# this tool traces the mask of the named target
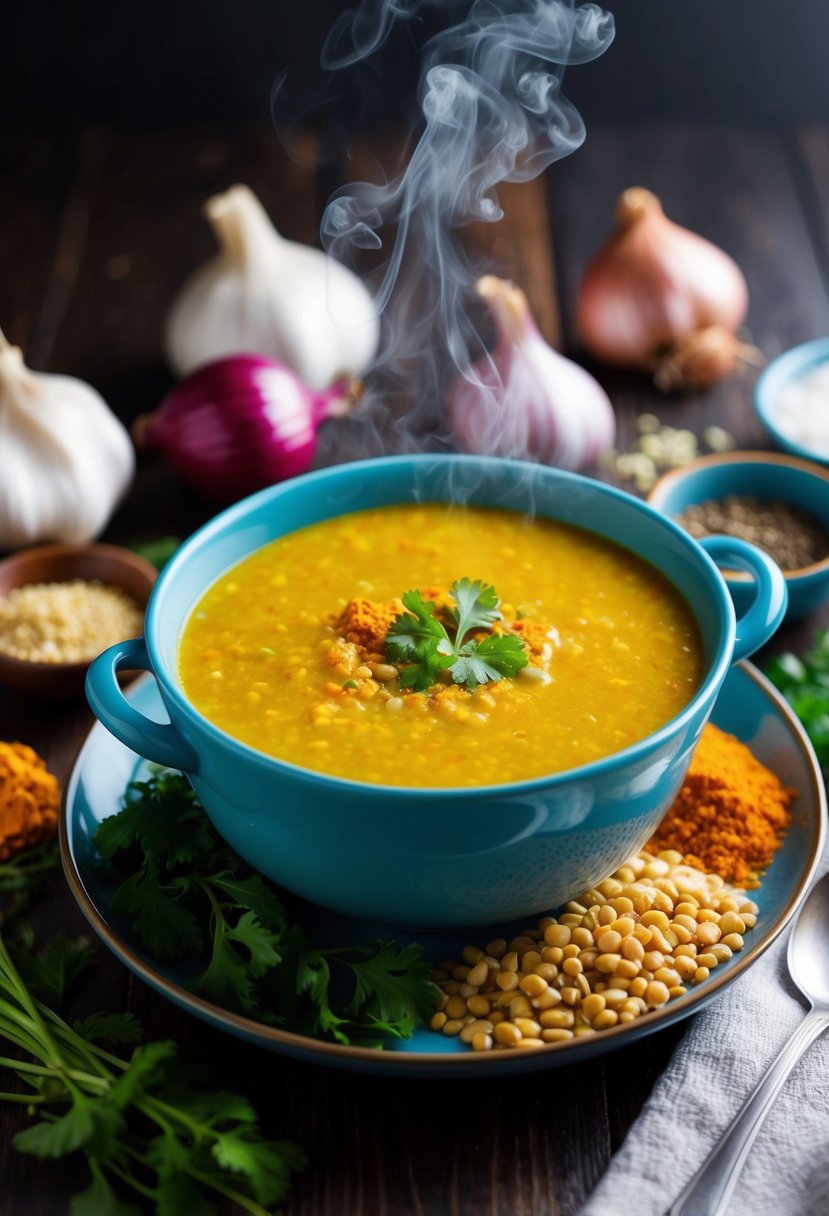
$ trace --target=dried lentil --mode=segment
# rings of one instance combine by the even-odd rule
[[[565,906],[557,917],[546,917],[511,941],[497,940],[487,945],[486,972],[475,965],[477,985],[470,983],[472,970],[466,974],[468,995],[462,996],[447,977],[457,971],[457,962],[445,959],[432,976],[439,989],[438,1009],[429,1026],[445,1035],[457,1035],[476,1052],[528,1048],[594,1033],[633,1020],[685,994],[688,986],[708,979],[712,969],[745,944],[738,923],[748,929],[758,907],[742,891],[728,886],[718,874],[707,874],[685,862],[678,852],[666,849],[658,854],[643,852],[628,861],[612,877]],[[677,916],[682,916],[689,940],[672,946],[667,937]],[[601,952],[601,943],[615,945],[618,937],[623,952]],[[462,957],[473,958],[480,947],[467,946]]]

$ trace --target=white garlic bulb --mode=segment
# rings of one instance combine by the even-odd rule
[[[278,359],[293,369],[310,389],[322,390],[339,378],[355,378],[367,370],[376,355],[379,337],[379,320],[373,300],[360,279],[340,263],[318,249],[283,238],[272,225],[259,200],[248,187],[240,184],[206,202],[205,213],[219,241],[221,251],[190,278],[172,305],[164,328],[168,361],[180,376],[206,363],[232,354],[259,354]]]
[[[15,548],[46,540],[80,543],[94,538],[102,530],[131,479],[135,465],[134,449],[126,430],[92,386],[68,376],[33,372],[25,366],[20,348],[10,346],[0,332],[0,547]]]

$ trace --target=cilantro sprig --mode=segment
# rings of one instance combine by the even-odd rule
[[[11,1087],[0,1080],[0,1102],[26,1106],[36,1121],[14,1138],[16,1149],[49,1161],[81,1153],[91,1173],[88,1188],[71,1200],[72,1216],[134,1216],[150,1207],[160,1216],[216,1211],[216,1199],[252,1216],[266,1216],[287,1196],[294,1174],[306,1167],[306,1153],[291,1141],[267,1139],[247,1098],[209,1085],[202,1073],[179,1060],[174,1042],[144,1042],[142,1029],[131,1013],[94,1013],[70,1026],[57,1012],[66,990],[95,960],[89,942],[57,935],[41,948],[20,915],[56,861],[52,846],[25,854],[0,868],[0,890],[8,904],[0,907],[0,1073],[13,1078]],[[163,770],[127,789],[122,810],[102,823],[96,841],[120,883],[114,901],[147,949],[159,958],[188,957],[195,965],[194,989],[210,999],[254,1017],[344,1042],[379,1046],[388,1035],[405,1036],[434,1009],[435,990],[419,946],[378,941],[347,948],[320,949],[310,944],[299,926],[290,923],[276,889],[244,865],[218,838],[184,777]]]
[[[119,885],[112,900],[113,911],[129,918],[134,933],[155,959],[191,959],[196,973],[189,987],[207,1000],[260,1021],[351,1044],[380,1047],[385,1036],[406,1037],[434,1011],[435,990],[420,947],[376,941],[344,949],[312,946],[299,926],[290,922],[276,888],[249,868],[216,834],[188,781],[178,773],[162,770],[146,781],[132,783],[125,792],[123,810],[101,823],[94,842]]]
[[[529,662],[523,639],[515,635],[492,633],[492,626],[503,618],[498,597],[493,586],[477,580],[462,579],[453,583],[449,591],[455,605],[449,612],[450,632],[438,616],[435,601],[424,600],[419,590],[408,590],[402,597],[405,612],[397,616],[389,629],[386,639],[386,655],[390,662],[400,667],[400,687],[423,692],[439,681],[443,672],[448,671],[453,682],[473,691],[481,684],[514,676]],[[489,631],[485,638],[468,638],[471,632]]]
[[[293,1175],[307,1164],[304,1151],[292,1142],[265,1139],[253,1108],[243,1096],[210,1087],[203,1075],[179,1062],[173,1042],[142,1042],[143,1030],[131,1013],[96,1013],[70,1025],[40,998],[59,1006],[67,989],[93,961],[90,944],[57,935],[40,949],[28,924],[19,925],[20,897],[36,894],[41,874],[51,866],[51,850],[22,855],[3,866],[1,888],[8,900],[0,908],[0,1103],[26,1107],[34,1121],[13,1139],[16,1149],[48,1161],[81,1154],[91,1173],[88,1187],[70,1201],[72,1216],[136,1216],[150,1207],[160,1216],[217,1211],[214,1199],[254,1216],[265,1216],[287,1196]]]

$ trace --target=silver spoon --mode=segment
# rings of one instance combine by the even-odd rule
[[[714,1149],[669,1210],[666,1216],[722,1216],[752,1144],[771,1105],[795,1064],[806,1049],[829,1025],[829,873],[814,886],[802,908],[791,932],[787,954],[789,972],[796,986],[808,1002],[810,1011],[779,1054],[741,1110],[737,1114]]]

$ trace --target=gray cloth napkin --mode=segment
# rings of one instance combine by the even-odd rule
[[[789,931],[692,1021],[646,1104],[579,1216],[663,1216],[700,1165],[808,1010],[789,977],[785,960]],[[754,1143],[728,1207],[728,1216],[829,1216],[829,1035],[828,1031],[808,1048],[778,1095]],[[824,857],[819,874],[829,869],[829,857]]]

